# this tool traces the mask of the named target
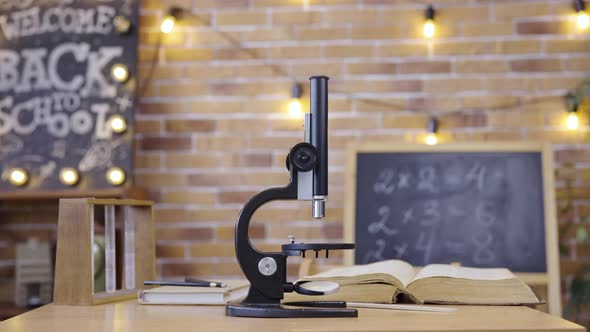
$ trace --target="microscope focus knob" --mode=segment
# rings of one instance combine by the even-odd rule
[[[316,166],[318,153],[316,148],[312,144],[306,143],[299,143],[292,148],[287,158],[287,166],[293,165],[297,171],[306,172],[310,171]]]
[[[271,257],[265,257],[259,261],[258,268],[259,271],[262,275],[269,276],[273,275],[277,270],[277,264],[275,260]]]

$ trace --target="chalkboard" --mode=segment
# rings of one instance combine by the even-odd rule
[[[363,264],[388,259],[401,259],[419,267],[433,263],[460,263],[464,266],[483,267],[506,267],[515,272],[547,272],[557,266],[557,245],[553,183],[553,171],[550,147],[534,143],[497,143],[449,144],[436,146],[408,145],[399,147],[383,144],[365,144],[350,148],[348,162],[345,239],[356,243],[355,254],[346,256],[347,263]]]
[[[132,166],[132,128],[135,99],[137,65],[138,0],[13,0],[0,2],[0,175],[0,193],[17,190],[36,191],[68,188],[57,179],[61,168],[74,167],[80,172],[81,178],[78,189],[102,189],[113,188],[105,179],[106,169],[114,166],[122,168],[130,179]],[[30,174],[30,183],[24,188],[15,188],[7,182],[8,170],[16,167],[26,169]],[[108,120],[114,114],[122,116],[128,124],[128,130],[122,134],[111,133]],[[117,64],[127,66],[130,79],[125,82],[117,82],[111,75],[112,67]],[[120,29],[126,23],[130,23],[130,30]]]

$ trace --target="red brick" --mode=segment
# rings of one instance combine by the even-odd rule
[[[273,158],[272,154],[266,153],[245,153],[243,154],[227,154],[224,159],[225,159],[225,164],[231,167],[271,167]]]
[[[175,132],[211,132],[215,130],[216,126],[216,122],[209,120],[198,120],[180,119],[178,120],[166,120],[165,125],[166,131]]]
[[[214,204],[216,201],[216,194],[211,192],[204,192],[182,191],[170,191],[162,194],[161,201],[165,203],[186,204]]]
[[[169,245],[157,244],[156,247],[156,257],[161,258],[183,258],[185,255],[185,247],[182,245]]]
[[[397,73],[397,66],[393,63],[355,63],[353,64],[348,64],[348,73],[355,75],[391,75]]]
[[[455,127],[459,128],[472,127],[482,127],[486,126],[486,116],[481,113],[470,114],[462,113],[454,113],[450,114],[446,114],[439,117],[441,128],[451,128]]]
[[[545,49],[547,53],[576,53],[581,52],[585,53],[590,52],[590,42],[586,39],[572,39],[558,38],[560,39],[548,40],[545,41]]]
[[[401,74],[406,74],[427,73],[431,74],[440,73],[449,73],[451,70],[451,65],[449,61],[425,61],[423,62],[405,62],[397,64],[397,72]]]
[[[215,230],[215,237],[217,241],[230,241],[234,240],[235,230],[235,226],[218,226]],[[252,239],[264,239],[266,236],[266,229],[265,225],[259,224],[251,224],[249,228],[249,237]]]
[[[565,163],[570,162],[585,162],[590,161],[590,151],[586,150],[578,149],[573,149],[569,148],[571,149],[557,150],[555,153],[555,157],[556,161]]]
[[[224,191],[226,192],[221,192],[219,195],[219,202],[223,204],[243,204],[256,194],[256,192],[248,191],[244,192],[232,191]]]
[[[535,35],[546,34],[557,34],[563,32],[562,23],[555,21],[531,21],[527,22],[521,22],[517,24],[517,33],[526,35],[531,34]]]
[[[512,71],[519,72],[544,72],[561,71],[563,66],[561,60],[557,59],[520,59],[511,61],[511,67]]]
[[[154,218],[156,223],[173,222],[181,222],[186,220],[186,211],[183,209],[156,208],[154,212]]]
[[[324,56],[331,58],[337,58],[344,57],[342,58],[351,57],[369,57],[373,56],[374,52],[373,47],[369,45],[365,46],[364,45],[360,46],[339,45],[337,46],[326,46],[324,50]]]
[[[184,150],[191,149],[192,145],[191,138],[189,137],[144,137],[141,141],[141,150]]]
[[[213,239],[213,228],[159,228],[156,232],[156,240],[163,240],[172,241],[177,240],[196,241],[209,240]]]
[[[0,279],[10,279],[14,278],[15,272],[15,266],[11,265],[3,265],[5,266],[0,266]]]
[[[0,260],[12,260],[16,258],[16,250],[15,246],[10,246],[8,247],[0,247]]]

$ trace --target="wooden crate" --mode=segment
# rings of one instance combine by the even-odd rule
[[[153,217],[153,202],[127,199],[108,199],[78,198],[76,199],[61,199],[59,205],[58,231],[55,276],[54,295],[54,303],[66,305],[92,305],[137,297],[137,290],[145,280],[154,280],[156,273],[155,246],[155,227]],[[106,291],[94,293],[94,272],[93,253],[95,208],[102,205],[105,209],[105,255]],[[116,251],[115,227],[118,218],[122,223],[122,250]],[[117,274],[117,254],[122,263],[122,269]],[[115,206],[119,206],[119,213],[115,214]],[[115,287],[119,279],[120,289]]]

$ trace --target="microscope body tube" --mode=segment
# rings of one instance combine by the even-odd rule
[[[329,78],[325,76],[314,76],[310,78],[311,83],[310,92],[311,128],[311,144],[314,145],[318,152],[318,161],[313,173],[313,194],[312,213],[314,218],[321,218],[325,217],[325,203],[328,193],[328,82]]]

